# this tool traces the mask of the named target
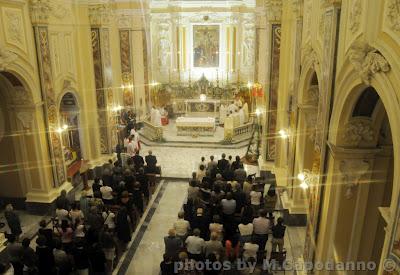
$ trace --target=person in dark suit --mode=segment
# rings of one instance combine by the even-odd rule
[[[144,166],[144,161],[143,157],[139,155],[139,152],[136,152],[134,156],[132,158],[136,171],[137,170],[140,168]]]
[[[219,171],[222,172],[226,170],[226,169],[229,165],[229,161],[227,159],[226,161],[226,156],[224,152],[222,155],[222,159],[218,160],[218,162],[217,166]]]
[[[150,150],[145,158],[146,164],[147,165],[146,169],[146,173],[157,173],[157,160],[156,156],[152,155],[152,151]]]

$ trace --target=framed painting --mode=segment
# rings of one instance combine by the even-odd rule
[[[219,25],[193,25],[193,67],[208,68],[219,67],[220,37],[220,29]]]

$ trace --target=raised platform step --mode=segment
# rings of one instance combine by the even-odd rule
[[[218,142],[196,141],[195,137],[191,140],[183,141],[173,141],[155,142],[148,139],[145,136],[141,135],[141,142],[146,145],[148,146],[163,147],[176,147],[193,148],[197,148],[200,146],[206,148],[217,148],[238,149],[246,147],[247,147],[250,140],[250,137],[237,141],[234,140],[230,143]]]

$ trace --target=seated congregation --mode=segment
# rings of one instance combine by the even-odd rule
[[[22,244],[17,241],[20,233],[8,235],[7,255],[10,263],[0,266],[6,268],[13,269],[14,274],[66,274],[111,274],[127,247],[141,217],[145,211],[154,190],[156,182],[155,175],[144,171],[154,171],[157,167],[157,158],[150,152],[144,159],[137,151],[132,158],[128,158],[124,166],[118,159],[114,164],[111,160],[103,166],[101,175],[97,175],[92,184],[85,183],[79,200],[71,200],[64,190],[58,198],[57,197],[55,215],[51,220],[42,220],[37,235],[32,242],[36,242],[36,249],[30,247],[31,239],[23,239]]]
[[[238,270],[236,262],[241,261],[258,264],[260,273],[262,261],[267,258],[266,245],[271,236],[272,249],[269,260],[274,260],[281,265],[285,258],[284,239],[286,227],[282,218],[276,214],[277,196],[275,186],[256,181],[255,175],[247,175],[239,156],[233,162],[231,157],[226,158],[224,153],[218,163],[212,155],[207,163],[202,157],[198,172],[194,173],[189,183],[187,198],[182,211],[178,213],[178,219],[172,224],[167,236],[164,238],[165,248],[164,260],[160,264],[161,274],[165,275],[176,274],[250,274],[249,270]],[[195,265],[202,262],[215,263],[230,262],[230,267],[223,271],[223,265],[207,265]]]

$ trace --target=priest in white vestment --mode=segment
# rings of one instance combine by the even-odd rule
[[[234,102],[235,105],[240,108],[240,106],[241,108],[243,104],[242,103],[241,99],[239,97],[235,99]]]
[[[153,125],[158,126],[156,127],[161,126],[162,126],[161,117],[161,115],[160,110],[156,109],[154,115],[154,121]]]
[[[237,105],[233,103],[229,105],[228,108],[228,113],[231,114],[236,113],[238,109]]]
[[[246,124],[249,120],[249,110],[247,102],[245,103],[244,104],[242,109],[243,109],[245,119],[244,120]]]
[[[135,144],[135,143],[132,137],[130,137],[129,140],[129,142],[127,146],[127,154],[129,157],[133,157],[134,156],[136,151]]]
[[[150,114],[150,120],[151,124],[156,124],[154,123],[155,121],[155,116],[156,110],[154,106],[152,106]]]
[[[220,124],[224,124],[225,123],[225,119],[227,115],[227,107],[224,106],[226,105],[221,105],[220,108],[219,122]]]
[[[240,124],[241,125],[243,125],[245,122],[245,116],[243,108],[240,108],[238,113]]]

